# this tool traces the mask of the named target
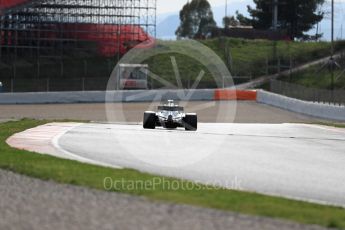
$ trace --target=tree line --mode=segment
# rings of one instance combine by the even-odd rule
[[[325,0],[278,0],[278,29],[288,35],[291,40],[309,37],[305,33],[311,29],[324,18],[324,11],[321,10],[322,6],[325,2]],[[207,37],[216,25],[210,3],[206,0],[193,0],[186,3],[181,10],[179,15],[180,19],[180,25],[176,32],[177,38],[200,38]],[[237,11],[235,15],[229,16],[223,18],[223,25],[225,28],[242,26],[251,26],[255,29],[260,29],[267,30],[272,29],[273,7],[273,0],[253,0],[256,7],[247,6],[250,17],[246,17]],[[320,33],[318,37],[322,36]]]

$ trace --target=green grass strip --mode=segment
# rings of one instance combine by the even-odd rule
[[[74,161],[61,159],[46,155],[42,155],[11,148],[5,142],[7,138],[15,133],[40,125],[47,123],[49,121],[25,120],[19,121],[13,121],[0,124],[0,168],[44,180],[50,180],[65,184],[71,184],[96,189],[142,196],[146,197],[150,199],[217,209],[259,216],[283,219],[305,224],[313,224],[330,227],[345,229],[345,209],[274,197],[253,193],[237,191],[215,188],[171,178],[156,176],[128,169],[115,169],[85,164]],[[104,182],[105,178],[112,178],[105,184],[110,187],[110,181],[124,181],[123,186],[112,186],[111,191],[104,187]],[[140,185],[145,182],[146,188],[139,186],[132,186],[134,181]],[[157,182],[158,180],[165,182],[154,185],[148,182]],[[167,189],[167,184],[174,185],[174,188]],[[187,187],[192,189],[182,189]]]

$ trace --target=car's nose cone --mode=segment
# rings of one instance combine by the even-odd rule
[[[173,116],[171,115],[168,116],[168,121],[171,122],[173,121]]]

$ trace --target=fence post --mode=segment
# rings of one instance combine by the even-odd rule
[[[319,99],[317,94],[317,90],[314,88],[313,92],[314,90],[314,102],[315,102],[319,103]]]
[[[279,55],[278,57],[277,70],[279,74],[281,71],[281,60]]]
[[[37,79],[41,78],[40,77],[40,62],[38,58],[37,63]]]
[[[14,90],[14,80],[15,79],[11,78],[11,91],[13,94]]]
[[[289,60],[290,58],[289,63],[290,61],[289,66],[290,64],[289,70],[289,74],[290,82],[292,82],[292,59],[290,54]]]
[[[82,91],[85,91],[85,78],[83,76],[82,81]]]
[[[87,77],[87,69],[88,71],[87,66],[87,60],[85,60],[83,61],[84,67],[84,77]]]
[[[151,83],[151,88],[153,91],[154,87],[154,81],[152,77],[150,77]]]
[[[111,74],[112,73],[111,64],[111,60],[109,59],[107,59],[108,69],[108,74]]]
[[[63,77],[64,75],[64,67],[62,59],[60,62],[60,76]]]
[[[16,64],[14,61],[13,66],[13,77],[15,80],[16,76]]]
[[[49,76],[46,80],[46,91],[49,92],[50,88],[50,83]]]

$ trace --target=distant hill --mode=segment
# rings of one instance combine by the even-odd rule
[[[178,27],[180,23],[179,19],[178,12],[174,13],[158,15],[157,22],[157,37],[163,39],[176,39],[175,32]],[[252,0],[245,0],[245,1],[230,3],[228,9],[228,15],[234,15],[237,9],[241,13],[248,17],[247,5],[253,5]],[[345,38],[345,15],[341,12],[336,12],[335,29],[335,38]],[[320,30],[324,35],[322,40],[330,40],[331,34],[331,27],[329,18],[325,18],[320,24]],[[223,6],[213,7],[214,16],[218,26],[222,26],[222,20],[225,14],[225,7]],[[339,3],[338,9],[345,9],[345,3]],[[312,29],[308,34],[315,34],[316,30]],[[341,28],[343,23],[344,23],[343,33]],[[326,11],[330,11],[327,8]]]
[[[179,17],[178,14],[173,14],[168,16],[159,23],[157,25],[157,37],[163,39],[174,39],[175,37],[175,32],[177,29],[180,23]]]

